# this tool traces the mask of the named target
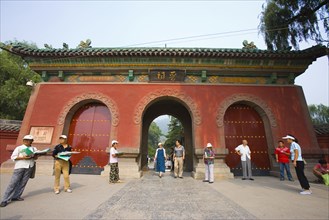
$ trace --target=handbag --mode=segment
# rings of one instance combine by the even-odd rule
[[[32,171],[30,177],[31,179],[35,178],[36,168],[36,162],[34,162],[34,166],[32,167]]]
[[[326,186],[329,186],[329,174],[324,174],[323,176],[322,174],[323,181]]]

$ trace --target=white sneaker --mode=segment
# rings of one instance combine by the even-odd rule
[[[71,189],[67,189],[66,191],[65,189],[65,192],[72,193],[72,190]]]
[[[56,193],[54,194],[59,194],[61,192],[58,190],[54,192]]]
[[[312,191],[310,190],[305,190],[299,193],[302,195],[308,195],[312,194]]]

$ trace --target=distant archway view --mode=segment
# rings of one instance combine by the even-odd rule
[[[140,163],[139,165],[142,172],[149,170],[148,163],[150,158],[155,156],[153,155],[149,155],[149,132],[150,128],[154,128],[154,125],[151,126],[152,122],[160,116],[165,116],[173,119],[168,122],[163,123],[169,125],[168,129],[168,134],[173,131],[170,138],[155,140],[151,147],[156,149],[159,141],[164,141],[164,147],[166,148],[175,146],[174,142],[177,140],[180,140],[185,149],[185,157],[183,169],[185,172],[189,172],[193,171],[193,156],[194,148],[192,140],[192,121],[190,113],[187,106],[182,101],[172,97],[165,97],[154,100],[145,110],[143,115],[141,143],[140,152]],[[185,129],[179,129],[179,127],[183,128]],[[173,126],[170,126],[171,122]],[[152,153],[152,149],[150,152]]]
[[[166,171],[170,171],[173,170],[173,160],[172,156],[175,145],[176,140],[181,140],[184,146],[184,128],[180,120],[170,115],[162,115],[154,119],[149,128],[148,135],[148,169],[150,170],[154,169],[154,159],[155,153],[159,143],[162,143],[165,150],[167,156],[166,167]]]

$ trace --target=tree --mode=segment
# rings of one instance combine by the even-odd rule
[[[154,155],[157,147],[160,140],[160,137],[163,135],[161,130],[158,125],[154,122],[152,122],[149,128],[148,137],[148,154],[150,155]]]
[[[308,106],[312,122],[314,125],[329,124],[329,107],[322,104],[318,105],[310,105]]]
[[[329,27],[328,23],[329,19],[329,0],[267,0],[267,4],[263,5],[263,10],[261,14],[259,27],[261,32],[264,36],[266,44],[269,50],[286,50],[292,45],[295,49],[299,49],[299,42],[304,41],[302,40],[308,41],[309,39],[314,40],[318,43],[325,42],[329,42]],[[325,40],[321,34],[320,27],[322,21],[326,36]]]
[[[3,50],[0,50],[0,115],[0,119],[22,120],[24,116],[27,105],[32,89],[26,86],[26,82],[29,80],[36,82],[41,82],[41,77],[30,69],[25,61],[20,57]],[[24,42],[22,44],[27,44],[33,47],[35,46]]]
[[[184,129],[181,123],[177,118],[170,116],[170,121],[168,127],[168,133],[166,136],[167,139],[165,143],[164,144],[165,148],[169,149],[170,148],[173,146],[175,146],[175,142],[177,139],[180,140],[182,139],[184,133]]]

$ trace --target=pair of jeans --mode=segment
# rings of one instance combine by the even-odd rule
[[[284,177],[284,170],[286,170],[287,176],[289,180],[292,180],[292,176],[290,170],[289,162],[287,163],[279,163],[280,169],[280,179],[282,179],[283,181]]]
[[[13,198],[15,199],[20,198],[31,175],[33,167],[29,167],[31,168],[24,168],[14,169],[14,171],[10,182],[5,192],[2,202],[8,202],[12,200]]]

